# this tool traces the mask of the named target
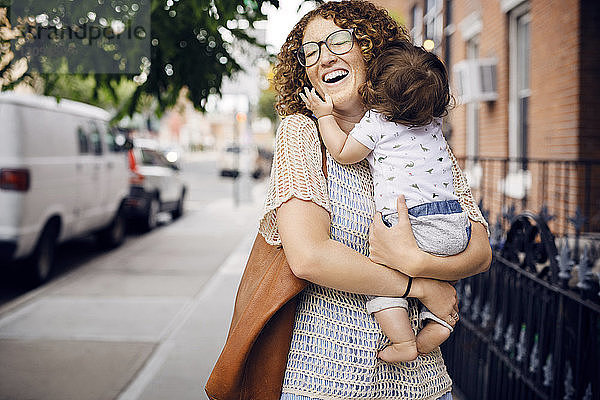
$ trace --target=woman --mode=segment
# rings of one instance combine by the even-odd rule
[[[410,363],[388,364],[377,359],[377,353],[387,342],[376,322],[365,310],[366,294],[395,297],[405,294],[420,300],[435,314],[453,326],[458,319],[455,290],[448,283],[428,278],[411,279],[395,270],[376,264],[368,258],[368,229],[374,214],[373,186],[367,163],[342,166],[327,156],[327,179],[323,174],[321,145],[315,123],[298,95],[305,86],[330,95],[334,104],[334,116],[342,129],[348,133],[365,113],[357,88],[365,82],[367,64],[391,40],[408,40],[406,33],[386,13],[367,2],[353,0],[326,3],[304,16],[293,29],[282,48],[275,71],[275,84],[280,96],[278,111],[285,117],[278,130],[276,149],[265,212],[259,230],[270,244],[282,244],[293,272],[298,276],[312,282],[300,297],[282,392],[282,399],[360,399],[364,398],[395,399],[449,399],[451,386],[439,349]],[[377,250],[378,262],[401,269],[413,263],[415,275],[448,280],[458,279],[486,270],[491,258],[484,221],[474,204],[470,191],[466,188],[457,194],[474,223],[471,243],[462,254],[445,258],[435,257],[418,250],[409,226],[400,223],[389,232],[378,229],[373,238],[378,250],[385,248],[391,238],[400,249],[391,258]],[[416,308],[411,304],[410,317],[414,326],[417,322]],[[461,188],[462,174],[456,169],[455,187]]]

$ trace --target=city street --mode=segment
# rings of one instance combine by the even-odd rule
[[[161,226],[148,233],[131,232],[123,246],[111,251],[101,251],[92,239],[84,239],[64,245],[59,249],[56,270],[50,282],[30,291],[13,271],[3,271],[0,280],[0,399],[89,400],[124,399],[205,399],[203,386],[225,339],[236,288],[256,231],[264,197],[265,181],[241,184],[239,205],[235,206],[233,180],[218,177],[215,154],[193,155],[184,160],[183,171],[189,188],[183,218],[172,222],[169,215],[161,215]]]

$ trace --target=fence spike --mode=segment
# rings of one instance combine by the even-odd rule
[[[583,397],[582,400],[592,400],[592,390],[591,381],[587,386]]]
[[[586,220],[586,219],[581,212],[580,208],[578,207],[577,207],[574,215],[570,217],[567,218],[569,223],[573,224],[573,225],[578,235],[581,231]]]
[[[514,334],[514,328],[512,324],[509,324],[509,325],[506,332],[504,336],[505,342],[504,348],[505,352],[509,353],[510,354],[513,348],[515,343]]]
[[[578,266],[578,281],[577,286],[582,292],[582,297],[586,297],[587,293],[592,289],[592,285],[594,277],[591,267],[592,263],[590,256],[590,247],[586,244],[583,249],[583,253]]]
[[[469,315],[470,308],[472,301],[471,302],[471,297],[472,293],[470,284],[466,283],[463,287],[463,301],[461,305],[461,312],[465,315]]]
[[[547,356],[546,362],[543,368],[544,376],[543,386],[550,387],[552,384],[552,376],[553,372],[552,357],[552,353]]]
[[[470,319],[474,322],[478,320],[480,316],[481,309],[480,300],[479,296],[476,296],[471,307]]]
[[[534,341],[530,357],[529,372],[532,373],[536,373],[538,369],[540,364],[539,355],[539,334],[536,333],[534,336]]]
[[[565,394],[563,398],[563,400],[574,400],[575,389],[573,386],[573,371],[571,366],[569,362],[568,361],[566,367],[565,386]]]
[[[513,202],[510,206],[505,206],[503,211],[502,214],[503,216],[507,221],[510,224],[514,218],[516,214],[515,211],[515,206]]]
[[[494,329],[494,333],[493,340],[496,342],[500,342],[502,335],[503,316],[501,313],[496,320],[495,326]]]
[[[558,263],[559,271],[558,277],[561,282],[562,288],[567,288],[569,281],[571,277],[571,272],[575,262],[571,259],[567,241],[565,237],[559,255],[555,256]]]
[[[519,336],[519,340],[517,344],[517,350],[516,361],[520,363],[524,361],[526,357],[526,324],[522,324]]]
[[[549,210],[546,204],[543,204],[539,213],[539,215],[543,221],[547,224],[552,220],[555,219],[555,216],[549,213]]]
[[[462,281],[458,281],[455,286],[458,302],[460,303],[462,299],[463,293],[463,283]]]
[[[504,230],[501,222],[501,218],[499,215],[496,222],[491,230],[490,243],[491,246],[494,251],[498,251],[502,249],[504,244],[503,241],[504,234]]]
[[[579,247],[580,237],[581,231],[586,220],[587,219],[583,216],[579,207],[577,207],[574,216],[566,218],[574,226],[576,234],[575,235],[575,244],[573,258],[574,260],[578,260],[580,255],[579,254]]]
[[[487,329],[491,320],[492,316],[491,315],[491,307],[489,302],[487,302],[484,307],[483,310],[481,317],[481,327],[485,329]]]
[[[483,205],[483,198],[480,198],[479,203],[478,201],[478,206],[483,216],[486,221],[489,221],[489,217],[490,213],[489,209],[485,209]]]

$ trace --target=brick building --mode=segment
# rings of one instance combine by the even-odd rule
[[[485,208],[491,210],[491,221],[502,207],[514,204],[516,208],[538,211],[545,204],[556,217],[554,229],[563,233],[567,228],[562,222],[579,208],[587,219],[583,230],[600,232],[600,135],[597,128],[600,123],[600,60],[599,41],[600,2],[592,0],[412,0],[400,1],[380,0],[373,2],[384,7],[410,30],[414,42],[436,53],[446,64],[451,76],[451,86],[458,103],[447,118],[445,129],[455,154],[460,158],[476,195],[483,197]]]

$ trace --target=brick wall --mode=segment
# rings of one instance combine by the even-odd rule
[[[600,135],[597,130],[600,123],[600,65],[599,38],[600,2],[588,0],[566,0],[555,2],[544,0],[530,0],[530,99],[527,157],[559,160],[600,159]],[[509,17],[502,9],[500,0],[451,0],[453,32],[444,39],[450,41],[451,56],[449,68],[453,88],[452,65],[466,58],[466,42],[460,27],[460,22],[473,13],[481,15],[482,28],[479,34],[479,58],[497,58],[497,78],[498,100],[480,103],[479,112],[479,155],[485,157],[509,157]],[[506,199],[498,190],[498,182],[506,176],[507,166],[489,164],[480,188],[473,191],[479,196],[485,191],[485,207],[497,214],[502,207],[514,201],[518,209],[525,208],[538,211],[543,203],[548,205],[553,213],[562,219],[574,214],[576,207],[585,208],[587,199],[592,199],[591,215],[600,225],[600,214],[594,217],[594,209],[600,209],[600,176],[586,188],[582,178],[585,172],[583,167],[565,166],[549,167],[538,164],[529,166],[533,182],[526,201]],[[460,157],[466,155],[466,106],[458,104],[451,112],[448,121],[452,128],[450,143],[456,155]],[[412,0],[397,2],[379,0],[378,5],[393,7],[395,13],[405,15],[407,29],[411,28],[411,8],[418,3],[425,10],[425,0]],[[564,231],[566,227],[563,222],[553,222],[555,230]],[[597,175],[595,166],[592,176]]]

